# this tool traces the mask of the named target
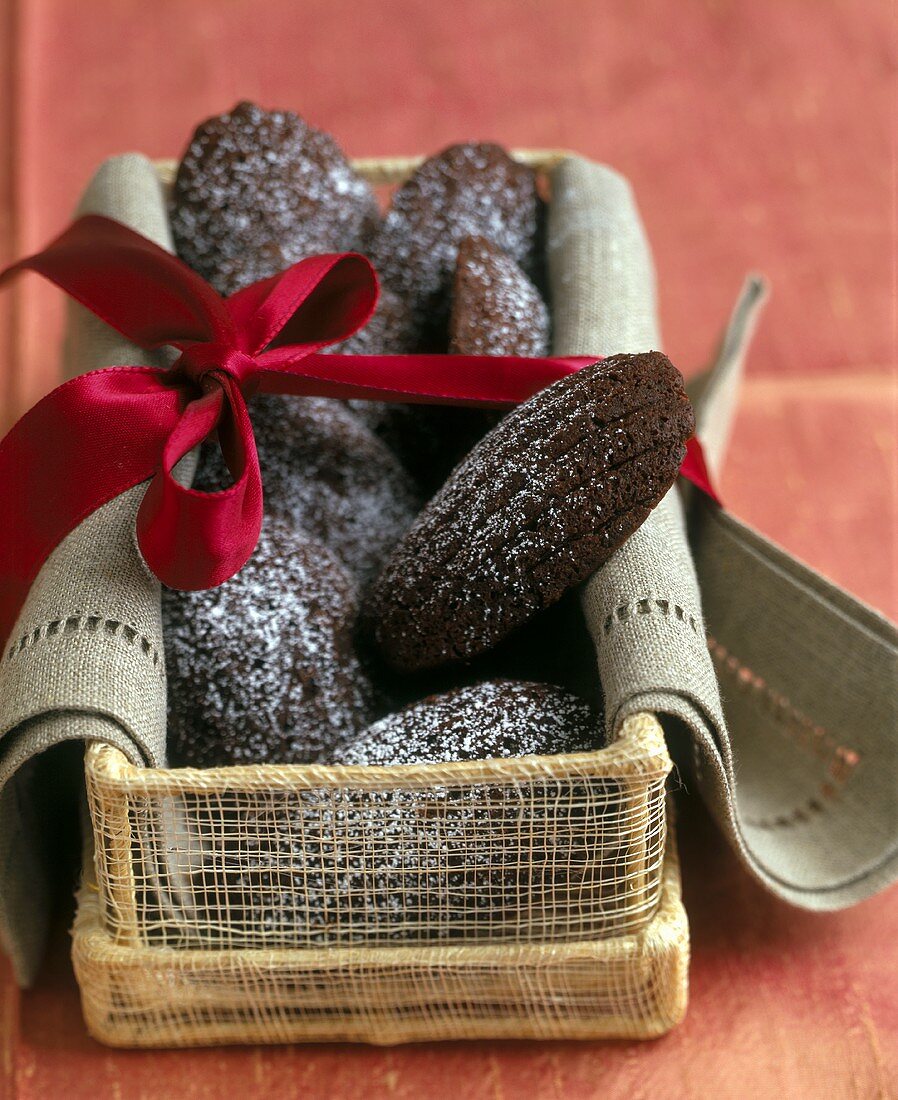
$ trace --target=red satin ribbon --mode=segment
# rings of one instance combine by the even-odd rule
[[[92,511],[135,485],[150,481],[137,515],[137,541],[148,567],[167,586],[184,589],[215,587],[237,572],[254,551],[262,523],[262,488],[255,445],[245,399],[256,392],[504,408],[518,404],[557,379],[596,361],[596,357],[538,358],[472,356],[376,356],[321,354],[322,349],[347,338],[369,321],[378,295],[377,277],[367,259],[355,254],[313,256],[226,299],[181,261],[123,224],[92,214],[77,220],[44,250],[0,272],[0,285],[27,268],[48,278],[132,342],[147,349],[173,345],[182,354],[171,369],[120,366],[90,372],[61,385],[30,410],[0,443],[0,503],[5,531],[0,542],[0,644],[5,643],[37,573],[51,551]],[[215,430],[235,483],[223,491],[208,494],[178,485],[171,473],[178,461]],[[698,442],[691,439],[681,473],[714,496]]]

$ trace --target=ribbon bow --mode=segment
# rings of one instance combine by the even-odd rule
[[[135,485],[150,480],[137,516],[137,541],[147,565],[165,585],[182,589],[214,587],[235,574],[254,552],[262,523],[262,484],[246,399],[256,392],[506,408],[519,403],[557,379],[596,361],[597,357],[539,358],[428,355],[384,356],[322,354],[322,349],[347,339],[370,320],[378,295],[377,277],[367,258],[353,253],[312,256],[225,299],[187,265],[152,242],[112,219],[90,214],[78,219],[46,248],[0,272],[0,285],[27,268],[49,279],[132,342],[148,350],[170,345],[181,353],[172,368],[118,366],[89,372],[59,386],[29,411],[0,443],[0,493],[5,529],[0,545],[0,645],[7,639],[35,576],[53,548],[90,513]],[[193,448],[216,432],[234,484],[214,494],[183,487],[173,477],[173,468]],[[711,492],[698,442],[692,440],[681,473]]]

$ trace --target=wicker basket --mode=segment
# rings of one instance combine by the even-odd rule
[[[658,1036],[680,1019],[685,1007],[688,936],[665,812],[665,784],[671,765],[660,726],[651,714],[630,717],[614,745],[593,753],[389,768],[272,766],[161,770],[135,767],[111,746],[92,745],[86,755],[87,790],[93,826],[94,857],[81,894],[73,952],[88,1025],[95,1036],[116,1046],[354,1039],[377,1043],[444,1038]],[[404,178],[418,160],[355,162],[370,181],[387,185]],[[519,153],[520,157],[543,171],[564,153]],[[174,165],[161,162],[160,179],[170,181]]]
[[[558,1039],[647,1038],[661,1036],[683,1018],[687,1000],[688,930],[680,896],[678,867],[672,844],[664,864],[658,908],[640,932],[602,940],[550,945],[538,942],[507,945],[253,950],[184,950],[122,946],[104,929],[95,885],[88,883],[82,888],[74,933],[73,959],[88,1030],[98,1040],[113,1046],[146,1047],[321,1041],[360,1041],[384,1045],[422,1040],[503,1038]]]
[[[134,767],[116,748],[95,744],[88,749],[86,772],[104,924],[118,944],[183,948],[222,947],[237,949],[393,944],[569,942],[636,932],[650,921],[658,904],[665,839],[664,783],[671,766],[659,725],[651,716],[636,716],[613,746],[595,753],[397,767],[258,766],[169,770]]]

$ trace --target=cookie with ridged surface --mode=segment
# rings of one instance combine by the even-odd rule
[[[270,276],[311,254],[364,249],[380,219],[376,198],[367,183],[355,172],[334,140],[290,111],[267,111],[252,103],[242,101],[231,112],[206,120],[195,131],[176,174],[171,205],[171,224],[177,254],[226,296],[249,284]]]
[[[239,573],[217,588],[192,592],[163,590],[163,625],[169,685],[169,751],[173,764],[207,767],[228,764],[303,763],[333,758],[345,739],[365,728],[374,717],[374,692],[353,651],[352,634],[357,608],[356,589],[347,572],[325,547],[296,533],[286,524],[267,517],[255,553]]]
[[[672,485],[694,428],[694,417],[679,374],[664,354],[615,355],[558,381],[509,413],[471,452],[421,514],[394,551],[373,588],[369,605],[379,647],[389,664],[402,671],[415,671],[485,652],[540,610],[555,603],[567,590],[586,579],[636,530]]]
[[[548,353],[549,333],[549,316],[547,307],[536,287],[514,260],[485,237],[469,235],[460,242],[454,279],[449,329],[449,350],[450,354],[544,356]]]

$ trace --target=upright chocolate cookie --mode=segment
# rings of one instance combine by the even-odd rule
[[[539,264],[542,207],[533,170],[513,160],[501,147],[489,144],[454,145],[424,162],[395,193],[391,207],[372,243],[370,256],[384,282],[412,304],[426,348],[444,350],[450,291],[459,243],[466,236],[481,233],[533,275]]]
[[[353,652],[351,635],[356,612],[355,588],[344,569],[325,547],[300,536],[278,520],[266,519],[255,554],[239,573],[220,587],[198,592],[163,591],[163,624],[169,684],[169,749],[173,764],[200,766],[259,763],[301,763],[333,758],[344,740],[364,729],[373,716],[373,692]]]
[[[363,249],[380,219],[376,199],[366,182],[353,170],[334,140],[289,111],[266,111],[252,103],[242,102],[230,112],[207,120],[197,128],[181,162],[174,185],[170,218],[177,254],[226,296],[246,285],[273,275],[310,254]]]
[[[332,399],[257,395],[250,406],[263,483],[266,514],[289,521],[294,528],[325,544],[362,586],[373,578],[394,546],[413,522],[421,503],[411,477],[388,447],[360,422],[350,409]],[[217,446],[204,450],[194,487],[210,490],[227,483]]]
[[[601,717],[574,695],[550,685],[499,679],[429,697],[377,722],[345,746],[339,763],[384,766],[593,751],[602,745],[604,737]]]
[[[546,305],[535,286],[515,261],[484,237],[470,236],[460,242],[456,266],[449,329],[449,350],[451,354],[544,356],[548,353],[549,335],[549,315]]]
[[[370,608],[380,649],[389,663],[405,672],[484,652],[594,571],[643,521],[673,483],[695,422],[679,373],[662,353],[613,356],[560,380],[511,412],[463,461],[392,554],[373,589]]]
[[[535,287],[515,262],[484,237],[470,236],[461,241],[456,264],[448,337],[450,354],[539,356],[547,353],[549,331],[548,310]],[[424,458],[424,462],[410,463],[418,472],[419,481],[426,470],[427,479],[421,483],[429,496],[439,487],[461,459],[501,418],[501,414],[488,410],[431,406],[413,408],[412,415],[418,419],[417,432],[408,428],[402,438],[407,450]]]
[[[469,236],[461,240],[456,264],[449,329],[449,353],[454,354],[539,356],[547,354],[549,334],[549,314],[540,294],[516,262],[483,237]],[[462,457],[500,419],[498,414],[483,410],[446,407],[353,402],[357,414],[397,453],[427,496],[437,489]],[[365,330],[346,345],[346,350],[374,351],[407,350],[400,347],[389,347],[376,330],[366,344],[355,342],[366,335]],[[388,317],[394,309],[391,302]]]

